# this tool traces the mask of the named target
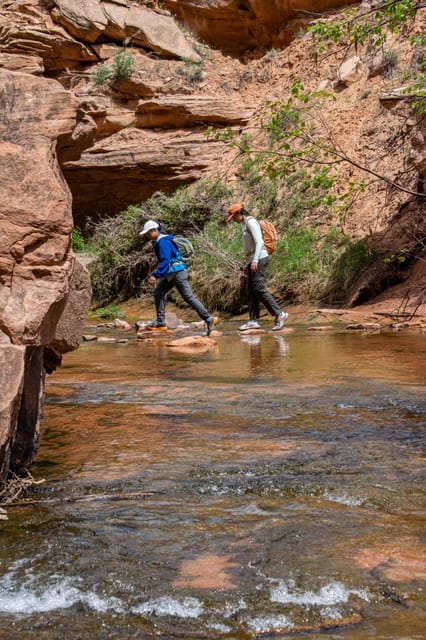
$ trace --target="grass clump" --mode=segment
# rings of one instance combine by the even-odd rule
[[[105,320],[109,321],[113,320],[117,318],[123,318],[124,314],[118,306],[112,305],[108,305],[110,306],[96,308],[94,311],[90,312],[89,317],[98,320]]]
[[[399,55],[397,50],[393,49],[389,49],[384,52],[384,71],[383,73],[386,78],[390,79],[394,77],[396,67],[397,67],[399,59]]]
[[[201,299],[208,308],[237,314],[241,312],[246,304],[244,289],[245,289],[245,280],[242,273],[242,267],[244,260],[241,239],[241,229],[235,224],[225,226],[219,219],[214,219],[207,224],[202,232],[193,238],[197,258],[195,268],[192,274],[193,285]]]
[[[130,77],[132,73],[133,67],[133,57],[131,54],[127,53],[125,49],[121,48],[117,48],[113,58],[113,80],[117,80],[126,79]]]
[[[204,60],[202,59],[199,61],[194,61],[190,59],[184,59],[184,64],[177,68],[177,73],[185,78],[186,81],[192,86],[197,84],[202,81],[203,76],[204,64]]]

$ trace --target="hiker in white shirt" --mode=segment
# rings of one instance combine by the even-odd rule
[[[236,203],[229,206],[227,222],[233,221],[243,225],[242,239],[245,255],[244,274],[247,278],[246,286],[249,314],[249,321],[240,326],[240,331],[261,328],[259,323],[260,313],[260,302],[264,305],[268,312],[276,320],[272,331],[277,331],[281,329],[288,317],[287,313],[281,310],[276,300],[268,290],[265,283],[266,269],[269,259],[263,240],[262,232],[258,221],[246,211],[242,203]]]

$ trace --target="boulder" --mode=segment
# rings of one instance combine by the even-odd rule
[[[379,50],[371,57],[367,64],[368,68],[368,79],[379,75],[383,73],[385,68],[385,62],[383,50]]]
[[[338,81],[342,84],[348,86],[354,83],[359,81],[364,74],[365,66],[361,60],[358,56],[353,56],[347,60],[342,63],[339,68],[337,74]]]
[[[55,0],[55,7],[51,14],[56,21],[66,28],[67,31],[78,39],[88,43],[95,42],[104,31],[108,23],[108,19],[103,9],[102,3],[91,0]]]
[[[216,344],[215,340],[206,336],[188,336],[186,337],[178,338],[167,343],[166,346],[182,353],[190,355],[197,354],[205,354],[214,348]]]
[[[82,339],[84,325],[88,309],[90,305],[92,292],[91,285],[90,274],[77,257],[74,263],[74,269],[69,282],[69,290],[63,312],[56,326],[54,339],[50,345],[61,354],[77,349]]]
[[[16,431],[17,420],[19,412],[21,398],[24,378],[25,364],[25,347],[0,343],[0,383],[2,391],[0,395],[0,488],[2,482],[6,477],[9,470],[12,446]]]
[[[192,60],[196,62],[200,61],[200,57],[188,42],[182,32],[177,26],[173,18],[171,17],[158,14],[137,4],[132,4],[126,16],[126,35],[131,38],[134,44],[151,50],[163,55]]]
[[[126,18],[128,11],[128,2],[125,0],[117,0],[109,2],[103,2],[103,9],[108,19],[108,22],[105,30],[104,35],[113,40],[123,42],[126,38]]]
[[[71,195],[61,175],[55,158],[53,142],[61,136],[71,132],[75,124],[77,102],[73,95],[61,87],[56,81],[43,79],[27,74],[9,72],[0,69],[0,171],[2,178],[0,185],[0,223],[1,227],[0,258],[0,328],[10,339],[13,344],[48,344],[54,337],[56,324],[62,312],[73,267],[73,260],[70,250],[70,235],[73,224],[71,212]]]
[[[120,329],[124,331],[129,331],[132,329],[132,325],[128,322],[119,318],[116,318],[113,323],[113,324],[115,328]]]
[[[53,19],[62,26],[75,38],[86,43],[96,43],[102,36],[107,37],[151,50],[162,56],[186,59],[199,62],[200,57],[190,44],[171,16],[161,14],[134,2],[103,2],[99,0],[55,0],[55,7],[51,13]]]

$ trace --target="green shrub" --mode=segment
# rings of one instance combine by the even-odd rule
[[[91,77],[96,86],[103,86],[108,83],[117,80],[127,79],[131,76],[133,68],[133,57],[130,53],[126,53],[126,49],[117,47],[113,57],[112,67],[105,64],[98,64],[94,70]]]
[[[384,52],[384,76],[389,79],[393,78],[395,70],[399,60],[399,55],[397,50],[393,49],[389,49]]]
[[[338,257],[333,262],[326,291],[325,297],[332,302],[344,302],[347,298],[349,290],[363,270],[373,263],[377,255],[377,251],[364,240],[353,240],[347,236],[343,236],[343,244]]]
[[[103,306],[115,300],[124,300],[152,289],[146,284],[146,277],[155,265],[155,257],[149,245],[144,244],[138,233],[146,220],[154,219],[162,223],[173,233],[198,234],[209,220],[220,217],[224,204],[229,200],[230,190],[218,181],[200,180],[194,187],[181,187],[174,194],[168,195],[158,192],[140,206],[131,206],[117,216],[106,218],[94,225],[94,231],[92,239],[93,251],[97,256],[97,260],[89,266],[92,278],[93,296],[96,303]]]
[[[140,281],[148,272],[150,264],[149,257],[141,253],[140,239],[138,235],[139,227],[139,209],[135,205],[130,207],[114,217],[107,217],[95,224],[91,244],[98,259],[89,265],[92,280],[93,298],[96,303],[103,306],[114,300],[124,300],[132,296],[139,285]]]
[[[113,59],[113,63],[112,74],[114,80],[120,80],[129,78],[131,76],[133,68],[133,56],[125,51],[127,50],[123,48],[118,48],[114,54]]]
[[[195,185],[180,187],[172,194],[166,194],[162,192],[157,192],[148,200],[141,205],[139,210],[141,222],[150,219],[161,221],[172,233],[183,233],[187,232],[196,233],[200,232],[211,219],[219,216],[232,191],[219,180],[201,179]]]
[[[104,64],[98,64],[95,68],[91,76],[93,81],[96,86],[103,86],[110,80],[112,76],[112,72],[110,68]]]
[[[85,242],[80,228],[75,226],[72,230],[72,248],[74,252],[81,252],[85,250]]]

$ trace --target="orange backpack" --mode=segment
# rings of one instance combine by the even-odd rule
[[[277,245],[278,235],[277,231],[273,223],[269,221],[265,220],[258,220],[254,218],[258,223],[261,229],[263,241],[268,254],[272,254],[276,249]]]

